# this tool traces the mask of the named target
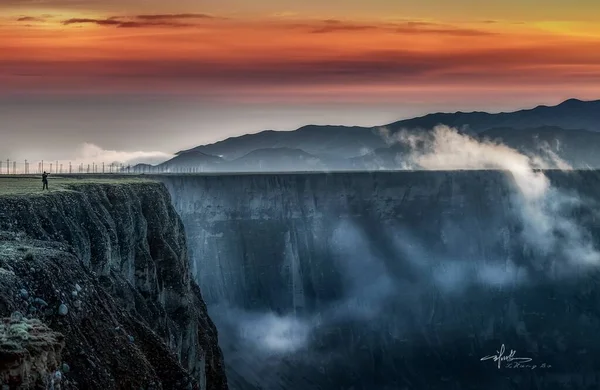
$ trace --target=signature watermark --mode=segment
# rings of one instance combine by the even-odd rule
[[[500,349],[496,351],[496,355],[485,356],[479,360],[482,361],[492,360],[493,362],[497,362],[497,368],[501,369],[502,367],[512,369],[529,369],[533,370],[539,368],[547,369],[552,367],[551,365],[544,363],[539,365],[531,362],[534,359],[527,357],[519,357],[515,356],[517,351],[511,349],[507,356],[506,354],[506,348],[504,344],[502,344]]]

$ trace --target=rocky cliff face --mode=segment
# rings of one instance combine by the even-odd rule
[[[440,172],[186,176],[163,178],[187,229],[194,278],[199,282],[211,314],[219,329],[231,388],[306,389],[316,388],[357,389],[503,389],[590,388],[598,384],[600,341],[596,335],[600,321],[598,279],[600,232],[595,199],[600,178],[597,172],[529,172],[460,171]],[[496,353],[504,343],[507,357],[513,348],[525,367],[507,367],[508,362],[482,358]]]
[[[189,389],[227,389],[215,327],[208,315],[198,286],[190,278],[184,228],[171,203],[169,194],[161,184],[148,182],[119,184],[80,184],[69,190],[40,195],[0,196],[0,312],[4,318],[17,311],[26,317],[39,319],[52,330],[65,336],[61,360],[69,365],[68,373],[63,373],[63,382],[81,389]]]

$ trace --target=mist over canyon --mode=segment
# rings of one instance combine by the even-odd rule
[[[595,335],[598,324],[597,291],[600,234],[595,196],[600,178],[597,171],[576,171],[554,154],[530,157],[498,143],[477,140],[448,128],[438,128],[430,137],[402,141],[410,146],[421,143],[421,148],[412,148],[407,171],[381,172],[183,176],[162,176],[186,228],[192,269],[217,328],[227,368],[229,386],[234,389],[491,389],[594,388],[597,384],[599,341]],[[497,354],[503,344],[517,356],[530,359],[525,368],[480,359]]]
[[[52,178],[57,190],[38,197],[27,187],[33,178],[2,178],[2,184],[14,181],[0,197],[0,275],[7,281],[0,286],[0,306],[5,317],[21,309],[29,314],[34,297],[54,307],[73,306],[66,314],[44,311],[39,319],[60,342],[52,360],[69,359],[74,366],[70,378],[83,387],[126,388],[139,385],[162,388],[331,390],[452,389],[596,389],[599,384],[599,299],[600,231],[597,197],[600,171],[580,168],[559,152],[564,145],[534,138],[534,148],[522,148],[453,127],[438,125],[424,132],[377,128],[377,137],[392,153],[395,169],[340,172],[266,172],[146,175],[135,177],[84,175]],[[74,280],[90,288],[81,297],[67,290]],[[198,150],[179,154],[194,163],[196,157],[218,161]],[[108,318],[100,321],[98,307],[107,307]],[[306,162],[311,155],[286,149]],[[67,264],[70,272],[54,273],[59,264]],[[280,150],[267,148],[275,157]]]

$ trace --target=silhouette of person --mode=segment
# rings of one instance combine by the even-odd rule
[[[42,177],[43,186],[43,190],[49,190],[48,187],[48,177],[49,173],[48,173],[45,171],[44,170]]]

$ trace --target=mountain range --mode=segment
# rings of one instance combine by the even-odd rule
[[[446,125],[477,139],[499,142],[527,154],[534,154],[544,147],[548,147],[558,156],[575,168],[600,167],[600,157],[596,154],[600,147],[600,100],[588,101],[569,99],[555,106],[543,106],[512,112],[491,113],[477,112],[434,113],[419,117],[371,127],[316,125],[308,125],[293,131],[278,131],[268,130],[257,133],[240,136],[178,152],[174,158],[160,165],[161,170],[173,171],[206,171],[226,172],[341,170],[365,170],[398,169],[405,147],[388,143],[381,129],[391,136],[401,131],[420,134],[429,132],[438,125]]]

